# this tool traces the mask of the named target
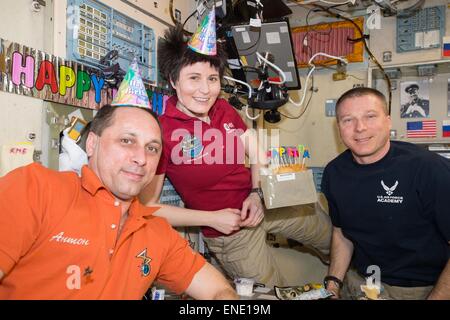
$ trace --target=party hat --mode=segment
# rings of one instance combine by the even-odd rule
[[[134,58],[126,74],[119,87],[118,91],[111,104],[113,106],[133,106],[145,108],[151,108],[150,105],[148,96],[141,77],[136,58]]]
[[[215,14],[215,10],[211,10],[204,18],[202,22],[199,26],[197,30],[188,43],[188,47],[194,51],[201,54],[208,55],[216,55],[217,51],[216,38],[216,29]]]

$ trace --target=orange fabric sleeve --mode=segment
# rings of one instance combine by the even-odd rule
[[[196,273],[203,267],[206,262],[204,258],[198,253],[192,250],[187,241],[180,236],[177,231],[168,226],[167,238],[168,250],[167,254],[158,274],[156,281],[166,286],[172,290],[177,294],[184,292],[187,289]]]
[[[41,191],[45,190],[40,181],[45,181],[45,176],[41,176],[43,172],[38,164],[34,164],[16,169],[0,179],[0,268],[6,275],[10,271],[23,255],[30,249],[37,237],[43,219],[42,214],[42,203],[43,195]]]

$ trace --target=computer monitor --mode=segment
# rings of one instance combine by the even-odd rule
[[[243,72],[242,68],[237,67],[239,60],[249,66],[254,67],[259,66],[256,51],[263,55],[267,52],[271,54],[274,58],[273,63],[281,69],[286,74],[286,81],[285,85],[288,90],[294,90],[301,89],[301,85],[294,52],[289,23],[287,19],[279,21],[262,23],[260,28],[256,29],[248,24],[238,25],[231,26],[227,33],[228,39],[234,42],[234,50],[230,50],[230,46],[228,46],[229,62],[229,66],[235,78],[249,83],[258,78],[258,74],[254,72]],[[273,68],[269,68],[269,77],[279,77],[279,74]]]

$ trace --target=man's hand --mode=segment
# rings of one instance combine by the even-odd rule
[[[414,110],[414,105],[409,105],[405,113],[406,114],[411,114]]]
[[[420,106],[416,104],[411,104],[408,108],[405,114],[407,114],[408,115],[413,113],[414,112],[418,112],[422,117],[426,117],[426,114],[423,108]]]
[[[250,193],[248,197],[244,200],[241,212],[240,211],[242,221],[240,225],[242,227],[254,227],[258,225],[263,220],[264,216],[264,208],[260,198],[257,193]]]
[[[428,298],[430,300],[449,300],[450,298],[450,258],[447,262],[446,266],[441,273],[439,278],[436,284],[430,294]]]
[[[331,281],[329,281],[327,286],[326,290],[330,291],[334,295],[329,298],[331,299],[340,299],[340,290],[338,286],[335,282]]]
[[[225,234],[229,234],[240,229],[241,219],[240,213],[241,213],[239,209],[226,208],[226,209],[219,210],[212,213],[212,221],[209,226]]]

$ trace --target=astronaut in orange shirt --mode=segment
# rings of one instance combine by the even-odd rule
[[[153,282],[157,281],[177,293],[184,292],[196,299],[232,299],[238,296],[221,274],[190,248],[186,241],[163,219],[152,215],[158,208],[149,208],[142,205],[136,197],[153,178],[161,154],[162,144],[160,127],[155,115],[145,104],[141,105],[105,105],[98,112],[92,123],[85,147],[90,163],[82,168],[81,178],[75,172],[58,172],[33,164],[14,170],[0,180],[0,281],[0,299],[141,299]]]

